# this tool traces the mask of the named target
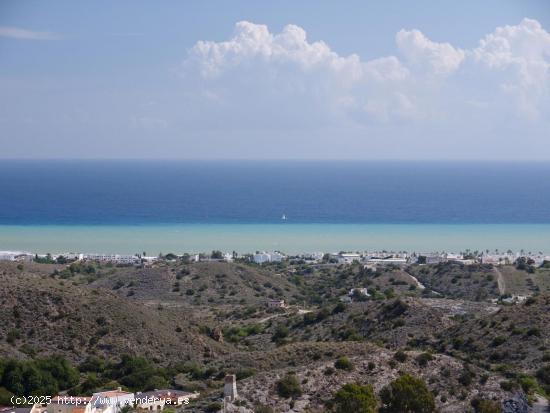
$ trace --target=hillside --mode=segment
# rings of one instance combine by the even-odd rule
[[[95,279],[88,286],[92,288],[104,288],[114,291],[117,295],[146,302],[176,305],[210,306],[237,305],[245,304],[254,305],[264,305],[267,298],[282,298],[289,302],[301,299],[295,286],[284,277],[280,275],[270,274],[249,266],[219,262],[209,262],[190,265],[171,263],[160,263],[150,268],[116,268],[106,276]]]
[[[51,265],[26,264],[24,270],[18,270],[14,264],[4,264],[0,279],[0,355],[4,357],[21,357],[59,353],[74,361],[81,361],[88,355],[96,355],[108,358],[125,353],[144,356],[162,363],[184,359],[193,359],[201,361],[208,357],[214,357],[227,350],[224,346],[199,333],[188,313],[177,309],[142,305],[136,301],[122,299],[112,290],[83,288],[70,281],[51,277]]]
[[[477,264],[464,266],[463,264],[449,263],[442,263],[435,265],[413,265],[408,268],[408,272],[419,280],[428,289],[448,298],[456,298],[476,301],[480,301],[499,297],[499,291],[497,277],[492,265]]]
[[[515,369],[531,373],[541,366],[542,361],[548,361],[550,337],[550,296],[539,296],[522,304],[509,306],[502,306],[498,312],[477,318],[466,319],[441,334],[440,344],[447,352],[461,354],[474,362],[497,365],[505,365]]]
[[[84,263],[65,265],[2,262],[0,266],[0,358],[34,359],[58,353],[77,365],[86,360],[77,392],[89,392],[102,386],[130,385],[138,389],[160,385],[201,391],[201,398],[188,411],[204,411],[210,403],[218,402],[225,373],[237,373],[243,404],[249,407],[259,404],[286,412],[293,405],[295,411],[323,411],[340,385],[347,382],[372,384],[376,392],[405,371],[421,378],[435,397],[436,406],[442,412],[465,412],[474,398],[501,400],[520,397],[526,392],[531,397],[544,386],[523,388],[522,377],[534,379],[538,370],[548,359],[550,297],[534,296],[524,304],[507,306],[491,303],[497,280],[488,280],[495,270],[489,267],[435,266],[415,266],[404,270],[392,268],[374,272],[357,265],[324,267],[284,264],[265,266],[216,262],[197,263],[165,262],[142,268]],[[127,376],[116,375],[116,368],[123,354],[143,357],[153,364]],[[290,374],[297,376],[304,394],[290,399],[278,396],[275,383]],[[345,304],[339,298],[353,288],[365,286],[371,291],[371,299]],[[435,299],[425,294],[410,274],[446,296]],[[281,298],[291,305],[284,308],[268,309],[266,303],[267,298]],[[334,362],[341,357],[349,358],[353,369],[334,368]],[[132,366],[143,365],[143,361],[128,359],[124,362]],[[473,289],[482,287],[489,295],[484,299]],[[97,365],[111,365],[105,375],[97,370]]]

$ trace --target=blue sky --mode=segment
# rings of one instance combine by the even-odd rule
[[[334,158],[397,159],[550,159],[550,4],[546,1],[414,1],[371,2],[295,1],[262,2],[102,1],[87,2],[3,0],[0,4],[0,157],[11,158]]]

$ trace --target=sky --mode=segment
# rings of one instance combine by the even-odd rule
[[[183,1],[99,0],[91,2],[60,1],[0,0],[0,158],[288,159],[550,160],[550,4],[547,0],[381,1]]]

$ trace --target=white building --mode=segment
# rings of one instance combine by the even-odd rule
[[[66,252],[68,253],[64,253],[52,255],[52,259],[56,260],[57,258],[62,257],[69,261],[80,261],[84,259],[84,254],[71,252]]]
[[[267,302],[267,307],[270,308],[285,308],[285,301],[281,299],[269,299]]]
[[[397,257],[390,257],[386,258],[370,258],[366,260],[366,264],[368,265],[381,266],[391,265],[402,266],[406,265],[408,261],[407,258]]]
[[[0,251],[0,261],[15,261],[16,254],[14,252],[6,251]]]
[[[314,261],[318,262],[322,260],[324,256],[324,253],[322,252],[314,252],[312,253],[307,253],[302,255],[302,258],[306,260]]]
[[[34,255],[28,252],[16,251],[0,251],[0,261],[31,261],[34,257]]]
[[[254,263],[261,264],[269,262],[280,262],[285,258],[284,255],[278,252],[266,253],[268,252],[260,252],[262,253],[258,253],[254,254],[252,258]]]
[[[446,259],[443,255],[437,254],[422,254],[419,256],[424,256],[425,258],[425,263],[428,264],[436,264],[441,263],[446,261]]]
[[[367,288],[354,288],[349,290],[348,295],[349,297],[353,297],[355,293],[357,293],[363,295],[367,297],[370,297],[370,295]]]
[[[105,262],[109,262],[119,264],[137,264],[141,262],[140,258],[134,255],[105,254],[84,254],[83,257],[84,259],[92,261]]]
[[[345,264],[350,264],[354,262],[355,261],[359,262],[361,259],[361,255],[357,253],[341,253],[336,256],[336,258],[338,261],[338,263]]]
[[[119,413],[124,406],[133,406],[135,400],[135,396],[133,393],[125,392],[120,387],[116,390],[94,393],[91,400],[92,409],[98,410],[102,413]]]

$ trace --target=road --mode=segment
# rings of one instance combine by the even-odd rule
[[[499,293],[501,296],[505,294],[505,281],[503,276],[499,269],[498,269],[495,265],[494,270],[497,276],[497,281],[499,292]]]

